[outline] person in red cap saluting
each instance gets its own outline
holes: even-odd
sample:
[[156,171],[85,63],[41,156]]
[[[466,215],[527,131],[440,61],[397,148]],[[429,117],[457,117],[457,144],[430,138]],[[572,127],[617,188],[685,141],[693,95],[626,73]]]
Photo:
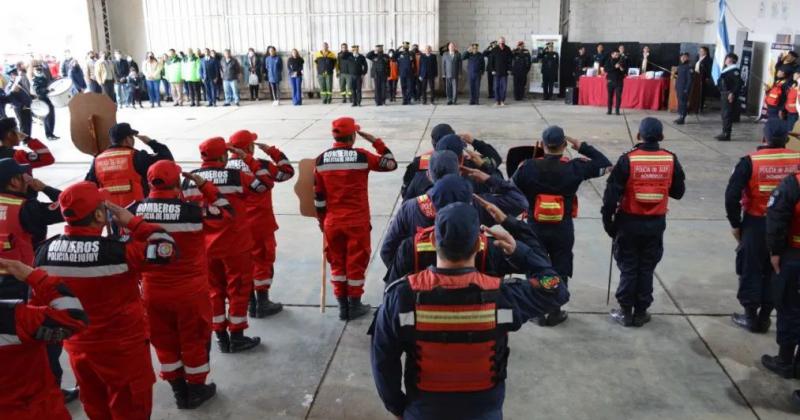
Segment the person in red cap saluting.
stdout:
[[[320,226],[326,242],[325,252],[327,260],[331,267],[332,282],[339,307],[341,320],[355,319],[369,312],[369,306],[361,303],[366,270],[371,252],[370,233],[371,229],[368,194],[368,176],[370,171],[388,172],[397,169],[397,163],[392,153],[380,139],[361,131],[353,118],[343,117],[333,121],[332,133],[335,140],[333,147],[316,157],[315,180],[315,205]],[[353,148],[357,134],[372,145],[380,155],[376,155],[362,148]]]
[[[248,326],[247,314],[249,297],[252,292],[252,263],[250,252],[254,243],[246,217],[246,201],[249,195],[255,194],[261,196],[275,185],[272,178],[264,174],[255,175],[226,167],[229,150],[243,160],[253,174],[259,171],[258,162],[244,151],[227,145],[222,137],[215,137],[202,142],[199,147],[203,161],[200,168],[190,173],[214,184],[227,202],[207,201],[196,182],[192,179],[184,180],[182,187],[184,197],[188,200],[202,203],[208,210],[209,215],[203,220],[206,252],[208,259],[208,271],[212,303],[212,325],[221,353],[235,353],[250,349],[260,344],[260,337],[246,337],[243,332]],[[221,212],[217,207],[230,204],[232,212]],[[226,299],[228,307],[226,318]]]
[[162,160],[151,166],[147,175],[150,191],[148,198],[131,206],[129,210],[149,222],[157,224],[172,235],[180,251],[173,262],[167,265],[157,264],[146,264],[142,271],[142,287],[145,307],[150,325],[151,340],[161,365],[161,377],[171,384],[178,408],[196,408],[216,393],[216,385],[204,383],[210,370],[208,349],[210,345],[212,309],[208,279],[206,250],[204,243],[203,222],[204,214],[221,214],[225,212],[230,220],[230,207],[213,184],[194,174],[183,174],[197,185],[205,203],[213,203],[214,209],[206,212],[196,203],[186,201],[181,196],[181,168],[172,161]]
[[[250,293],[249,312],[249,317],[260,318],[276,314],[282,310],[282,304],[270,301],[269,292],[273,280],[276,251],[275,231],[279,228],[273,211],[271,188],[263,194],[250,194],[245,200],[248,224],[254,240],[254,246],[252,252],[254,293]],[[256,133],[245,130],[239,130],[229,137],[229,145],[245,152],[248,156],[253,157],[256,146],[269,156],[272,161],[261,159],[255,159],[258,165],[258,169],[254,174],[244,160],[239,158],[235,155],[230,157],[227,164],[227,168],[235,169],[251,174],[268,177],[277,182],[282,182],[290,179],[294,174],[294,170],[285,154],[275,147],[255,142],[258,137]]]
[[[62,214],[67,223],[64,233],[45,241],[38,249],[34,265],[47,272],[54,280],[64,283],[80,301],[90,321],[88,329],[72,336],[64,341],[73,371],[81,390],[80,395],[87,416],[92,419],[148,419],[152,406],[152,386],[155,381],[152,365],[145,317],[139,287],[139,273],[145,263],[169,263],[176,252],[173,239],[161,228],[108,201],[108,194],[100,191],[94,183],[83,181],[70,186],[61,193],[59,200]],[[102,231],[112,220],[120,228],[125,228],[131,238],[124,242],[116,237],[103,237]]]

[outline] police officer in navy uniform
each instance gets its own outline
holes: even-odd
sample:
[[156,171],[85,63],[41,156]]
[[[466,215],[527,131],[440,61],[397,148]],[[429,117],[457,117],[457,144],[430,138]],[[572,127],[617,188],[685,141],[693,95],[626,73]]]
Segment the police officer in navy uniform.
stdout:
[[[613,51],[605,63],[605,70],[607,81],[607,88],[608,98],[607,115],[611,115],[612,107],[615,104],[616,115],[620,115],[620,111],[624,81],[627,70],[625,62],[618,51]],[[613,101],[616,97],[616,102]]]
[[554,85],[558,78],[559,66],[560,58],[558,53],[554,51],[554,46],[552,42],[548,42],[544,50],[539,54],[538,59],[541,63],[541,70],[543,81],[543,97],[546,101],[552,99],[554,95]]
[[688,108],[689,96],[692,89],[693,75],[693,69],[689,61],[690,56],[688,52],[683,52],[680,57],[680,63],[677,69],[677,75],[675,85],[676,94],[678,102],[678,112],[679,118],[674,121],[677,125],[683,125],[688,112]]
[[400,79],[401,86],[401,90],[403,97],[403,105],[410,105],[413,99],[413,84],[415,83],[416,63],[416,57],[409,51],[409,42],[405,42],[398,50],[396,58],[398,69],[398,75]]
[[[800,359],[798,348],[800,342],[800,172],[795,172],[784,178],[772,193],[766,215],[766,240],[770,255],[771,264],[776,274],[772,279],[776,299],[777,317],[777,331],[776,338],[779,349],[777,356],[762,355],[762,364],[772,371],[785,378],[797,377],[796,365]],[[793,398],[796,403],[800,402],[800,391],[794,391]]]
[[732,317],[733,323],[752,332],[766,333],[771,323],[770,316],[774,305],[770,290],[772,271],[765,237],[767,204],[771,193],[783,178],[800,170],[800,153],[786,148],[788,137],[786,123],[777,119],[770,119],[764,126],[763,144],[755,151],[742,158],[734,169],[725,192],[725,204],[727,217],[731,226],[733,235],[738,243],[736,259],[736,271],[739,276],[739,285],[737,297],[744,310],[744,314],[735,313]]
[[[553,271],[531,272],[531,248],[499,229],[492,229],[495,244],[503,249],[507,257],[528,278],[503,280],[477,272],[473,261],[480,248],[479,234],[481,230],[476,209],[466,203],[455,203],[444,208],[437,214],[435,228],[437,264],[421,272],[396,281],[387,287],[382,306],[378,309],[372,329],[371,357],[373,374],[378,392],[387,410],[395,416],[406,420],[423,419],[501,419],[505,388],[506,367],[509,355],[507,332],[518,331],[527,320],[547,312],[567,302],[569,295],[566,287]],[[454,361],[453,354],[459,354],[459,362]],[[406,372],[402,371],[404,353]],[[405,394],[401,385],[405,377]]]
[[479,101],[480,85],[483,74],[486,68],[485,59],[484,55],[479,50],[478,43],[473,43],[468,51],[462,56],[463,60],[467,61],[467,70],[470,93],[470,105],[478,105]]
[[385,105],[386,93],[386,84],[390,69],[389,57],[384,52],[383,45],[376,45],[374,50],[366,54],[366,59],[372,61],[372,65],[370,70],[370,74],[373,79],[376,106],[381,106]]
[[528,72],[530,71],[532,59],[530,51],[525,46],[523,41],[519,41],[516,48],[513,52],[512,66],[511,67],[513,78],[513,93],[515,101],[521,101],[525,99],[528,76]]
[[685,175],[677,158],[673,153],[661,148],[658,143],[663,139],[663,124],[657,119],[648,116],[641,121],[637,137],[641,142],[620,157],[610,174],[604,194],[601,212],[605,231],[614,241],[614,256],[620,271],[620,281],[616,294],[620,308],[611,311],[611,318],[625,327],[642,326],[651,319],[647,311],[652,302],[654,270],[663,255],[663,234],[666,228],[666,213],[669,198],[681,199],[685,192]]
[[[605,175],[610,169],[612,164],[605,155],[587,143],[566,136],[562,128],[557,126],[550,126],[542,133],[545,155],[542,159],[530,159],[523,162],[514,174],[512,181],[525,195],[530,205],[528,219],[542,244],[546,249],[556,271],[565,283],[573,276],[573,265],[574,227],[572,219],[578,214],[577,191],[583,181]],[[566,320],[567,313],[559,309],[538,320],[541,326],[554,326]],[[570,159],[564,156],[568,144],[586,158]]]
[[731,53],[725,57],[725,67],[722,71],[717,82],[721,97],[722,133],[714,138],[720,141],[730,141],[732,129],[732,124],[739,105],[738,98],[743,82],[741,76],[741,72],[737,64],[738,60],[738,55]]

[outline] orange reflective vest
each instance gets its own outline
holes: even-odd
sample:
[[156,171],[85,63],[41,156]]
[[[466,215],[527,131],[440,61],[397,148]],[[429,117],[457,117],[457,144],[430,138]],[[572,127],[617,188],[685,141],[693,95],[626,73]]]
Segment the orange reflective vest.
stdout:
[[[20,220],[20,212],[26,200],[24,198],[9,194],[0,194],[0,257],[7,259],[16,260],[20,261],[28,265],[33,265],[34,253],[31,235],[23,229]],[[3,269],[0,274],[5,274]]]
[[[533,220],[539,223],[559,223],[564,220],[566,212],[566,203],[569,198],[563,195],[541,193],[536,195],[533,207]],[[576,195],[571,197],[571,210],[570,217],[575,219],[578,215],[578,197]],[[561,157],[560,163],[565,164],[569,163],[570,159],[566,157]],[[535,158],[534,164],[545,161],[543,158]]]
[[661,216],[666,215],[668,208],[669,190],[671,186],[675,163],[673,154],[665,150],[651,151],[637,149],[628,153],[629,163],[629,174],[620,208],[625,213],[634,215]]
[[785,106],[785,110],[789,113],[795,114],[798,113],[797,106],[798,94],[800,91],[800,86],[796,85],[791,88],[787,91],[787,96]]
[[[414,237],[414,264],[413,273],[417,273],[436,263],[435,232],[435,225],[430,227],[419,229]],[[486,266],[488,243],[488,238],[482,234],[479,236],[480,244],[480,249],[475,258],[475,267],[482,273],[486,273]]]
[[100,187],[108,191],[111,195],[111,201],[116,204],[125,207],[133,203],[144,199],[144,192],[141,182],[141,176],[136,170],[134,164],[135,148],[109,148],[96,157],[94,163],[95,174]]
[[459,275],[445,275],[426,270],[408,277],[409,284],[414,294],[414,306],[412,312],[400,314],[401,333],[411,341],[410,367],[417,379],[416,385],[419,390],[431,392],[471,392],[489,390],[505,378],[508,353],[506,331],[502,326],[513,321],[512,309],[500,306],[498,302],[500,279],[476,272],[471,272]]
[[769,106],[778,106],[780,102],[780,98],[783,93],[783,86],[786,82],[783,80],[777,80],[773,85],[767,92],[765,99],[766,104]]
[[757,217],[765,216],[770,195],[783,178],[800,170],[800,153],[789,149],[781,148],[764,148],[749,154],[752,164],[752,172],[747,187],[743,192],[741,202],[745,213]]

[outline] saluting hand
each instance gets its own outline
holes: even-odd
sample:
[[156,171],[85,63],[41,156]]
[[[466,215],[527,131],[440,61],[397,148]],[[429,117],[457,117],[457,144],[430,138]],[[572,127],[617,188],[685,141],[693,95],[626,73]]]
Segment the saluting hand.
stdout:
[[481,229],[484,234],[491,234],[494,238],[494,245],[502,249],[506,255],[512,255],[516,248],[516,241],[513,236],[499,226],[497,225],[490,228],[482,224]]
[[568,136],[565,136],[565,140],[571,145],[574,150],[579,150],[582,143],[581,141]]
[[21,281],[26,281],[27,279],[34,270],[33,268],[25,264],[20,261],[2,258],[0,258],[0,267],[16,278]]
[[257,147],[265,153],[267,153],[271,146],[268,145],[263,143],[255,143],[256,148]]
[[202,177],[196,174],[191,173],[187,172],[181,172],[182,176],[187,179],[191,180],[198,187],[200,187],[205,184],[206,180]]
[[105,202],[106,207],[111,213],[113,221],[120,226],[123,227],[127,226],[133,218],[135,216],[125,208],[117,205],[109,201]]
[[491,176],[480,170],[476,169],[469,168],[465,166],[461,166],[460,168],[463,176],[465,176],[471,180],[482,184],[486,182]]
[[152,140],[151,138],[145,135],[141,134],[138,134],[134,136],[139,139],[141,141],[146,144],[149,144]]
[[458,134],[461,139],[466,143],[468,144],[472,144],[474,140],[474,139],[472,135],[468,133],[461,133],[463,134]]
[[366,132],[362,131],[358,131],[357,134],[365,140],[371,143],[374,143],[377,139],[377,138],[370,134]]
[[227,146],[227,150],[228,150],[238,157],[238,158],[243,159],[247,157],[247,153],[243,150],[242,149],[231,146]]
[[498,207],[492,203],[484,199],[477,194],[473,194],[473,198],[487,211],[498,224],[502,224],[506,220],[508,216]]
[[23,174],[23,178],[28,182],[28,186],[32,189],[37,192],[41,192],[42,191],[46,188],[46,184],[45,184],[41,181],[27,174]]
[[467,150],[465,149],[464,151],[470,161],[472,161],[475,165],[479,166],[479,167],[483,165],[483,156],[479,153],[477,151],[471,150]]

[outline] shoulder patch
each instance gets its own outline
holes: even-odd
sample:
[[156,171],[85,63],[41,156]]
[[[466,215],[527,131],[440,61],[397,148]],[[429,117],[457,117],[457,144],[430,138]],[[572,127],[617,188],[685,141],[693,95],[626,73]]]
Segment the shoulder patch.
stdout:
[[39,155],[35,152],[30,151],[32,152],[27,153],[27,159],[30,161],[34,161],[38,159]]
[[549,275],[541,276],[535,275],[530,277],[529,281],[534,288],[542,289],[547,290],[554,290],[559,288],[561,281],[560,277],[556,275]]

